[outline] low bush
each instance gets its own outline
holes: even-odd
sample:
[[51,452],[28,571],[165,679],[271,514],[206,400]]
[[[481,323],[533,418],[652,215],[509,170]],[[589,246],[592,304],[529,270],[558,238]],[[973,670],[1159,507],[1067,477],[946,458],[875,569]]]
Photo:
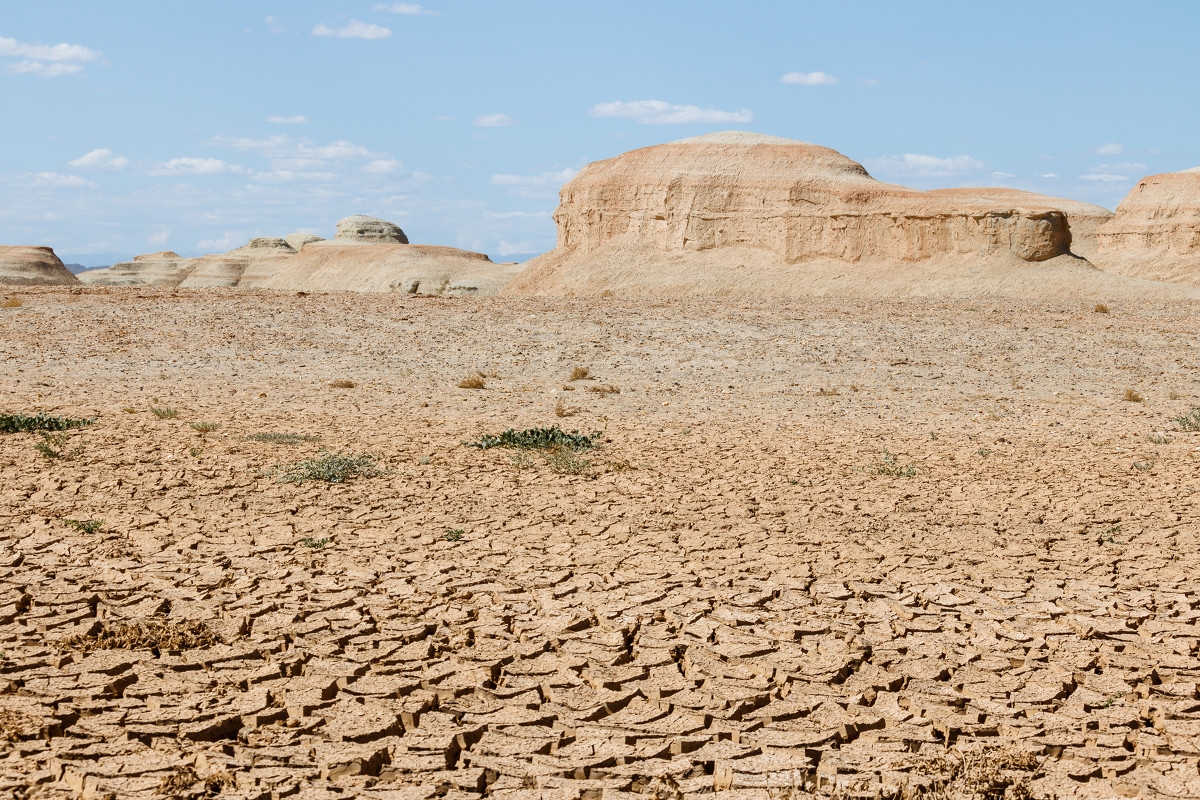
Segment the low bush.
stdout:
[[350,479],[358,477],[367,478],[376,477],[384,473],[377,465],[377,458],[374,454],[366,453],[356,455],[326,451],[316,457],[277,467],[269,473],[274,477],[276,483],[302,483],[309,480],[318,480],[330,483],[343,483]]
[[496,447],[524,449],[556,449],[565,448],[576,451],[591,449],[597,446],[597,441],[603,433],[582,434],[577,431],[565,432],[558,425],[548,428],[533,428],[518,432],[511,428],[497,435],[484,434],[475,442],[464,442],[464,445],[481,449],[488,449]]
[[30,415],[19,413],[0,415],[0,433],[11,433],[41,431],[65,431],[71,429],[90,425],[95,422],[95,418],[72,418],[60,416],[52,416],[42,413]]

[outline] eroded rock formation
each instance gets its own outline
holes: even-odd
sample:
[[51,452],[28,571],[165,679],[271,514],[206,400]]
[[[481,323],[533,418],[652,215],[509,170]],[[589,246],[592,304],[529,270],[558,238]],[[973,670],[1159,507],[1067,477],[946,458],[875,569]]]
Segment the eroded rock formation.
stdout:
[[1116,216],[1099,229],[1096,264],[1107,271],[1148,279],[1177,281],[1200,285],[1200,168],[1145,177],[1118,206]]
[[15,285],[72,285],[80,282],[64,265],[50,247],[34,246],[0,246],[0,284]]
[[1021,267],[1071,255],[1073,219],[1088,233],[1112,213],[1099,207],[1007,189],[960,189],[924,192],[877,181],[858,163],[828,148],[781,138],[728,131],[637,150],[588,166],[563,188],[555,218],[559,232],[555,251],[535,259],[509,290],[514,293],[551,293],[622,288],[638,292],[783,294],[800,293],[812,288],[797,279],[804,272],[786,267],[803,264],[827,267],[856,279],[882,266],[900,280],[909,264],[925,268],[908,270],[914,275],[935,268],[988,264]]
[[385,243],[408,244],[409,240],[403,231],[393,223],[363,215],[354,215],[341,220],[337,223],[335,239],[372,243]]

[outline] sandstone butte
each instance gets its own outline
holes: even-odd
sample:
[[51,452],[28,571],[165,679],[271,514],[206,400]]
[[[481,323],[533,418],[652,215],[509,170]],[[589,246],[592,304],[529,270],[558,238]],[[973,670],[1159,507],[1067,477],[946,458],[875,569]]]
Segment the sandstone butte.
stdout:
[[188,259],[171,252],[150,253],[109,268],[80,273],[82,283],[110,286],[211,287],[261,288],[282,290],[391,292],[483,296],[496,294],[518,273],[518,265],[493,263],[486,255],[447,247],[409,244],[406,234],[393,223],[365,216],[351,216],[338,222],[335,239],[327,240],[309,233],[295,233],[283,238],[261,237],[229,252]]
[[1188,170],[1151,176],[1142,179],[1117,208],[1116,215],[1097,230],[1098,248],[1093,261],[1107,271],[1146,279],[1177,281],[1200,286],[1200,167]]
[[78,279],[68,270],[50,247],[34,246],[0,246],[0,284],[15,285],[71,285],[79,283]]
[[835,293],[866,294],[920,294],[994,292],[1025,294],[1133,286],[1141,291],[1162,292],[1172,290],[1101,273],[1084,258],[1095,252],[1095,232],[1113,213],[1098,206],[1009,189],[955,189],[920,191],[877,181],[858,163],[826,147],[780,138],[741,132],[723,132],[640,149],[589,165],[563,187],[555,217],[558,233],[556,250],[533,259],[505,294],[589,294],[611,291],[630,294],[777,296]]

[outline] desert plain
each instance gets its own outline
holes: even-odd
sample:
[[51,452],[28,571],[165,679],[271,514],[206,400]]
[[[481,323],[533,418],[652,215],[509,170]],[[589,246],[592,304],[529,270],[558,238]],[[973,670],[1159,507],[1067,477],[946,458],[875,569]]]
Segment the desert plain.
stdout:
[[[12,287],[0,312],[0,406],[95,420],[55,438],[29,433],[0,434],[0,791],[10,797],[545,798],[685,797],[1200,797],[1200,521],[1200,434],[1183,429],[1199,400],[1200,326],[1196,301],[1113,297],[756,300],[427,296],[423,295],[78,287]],[[470,447],[484,435],[555,426],[593,436],[591,449],[551,451]],[[336,452],[375,467],[344,482],[279,482],[289,465]]]

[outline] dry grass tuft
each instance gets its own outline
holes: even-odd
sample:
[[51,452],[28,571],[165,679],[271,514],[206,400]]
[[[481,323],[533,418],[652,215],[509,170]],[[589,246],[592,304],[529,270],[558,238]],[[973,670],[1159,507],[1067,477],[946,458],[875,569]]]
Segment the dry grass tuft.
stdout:
[[23,301],[17,297],[11,297],[2,304],[0,304],[0,308],[18,308],[23,305]]
[[466,376],[457,384],[458,388],[471,389],[486,389],[485,375],[481,372],[477,371]]
[[59,646],[61,650],[85,653],[100,650],[150,650],[156,653],[163,651],[176,651],[212,647],[221,641],[203,622],[190,620],[180,621],[153,618],[133,623],[116,622],[104,624],[99,632],[88,635],[77,635],[63,640]]
[[1100,304],[1095,305],[1094,310],[1095,313],[1106,314],[1110,313],[1109,307],[1105,304]]
[[558,399],[555,409],[555,416],[560,418],[574,416],[582,409],[566,405],[562,399]]
[[590,379],[590,369],[587,367],[574,367],[569,379],[571,381],[585,380]]
[[587,391],[598,394],[602,397],[605,397],[611,394],[620,394],[620,388],[612,385],[589,386]]
[[332,381],[329,385],[331,388],[346,389],[354,388],[357,386],[356,382],[350,380],[341,379]]
[[828,388],[822,387],[817,393],[818,396],[838,396],[841,394],[837,388]]
[[1127,402],[1140,403],[1144,401],[1144,397],[1140,393],[1133,389],[1126,389],[1122,399]]

